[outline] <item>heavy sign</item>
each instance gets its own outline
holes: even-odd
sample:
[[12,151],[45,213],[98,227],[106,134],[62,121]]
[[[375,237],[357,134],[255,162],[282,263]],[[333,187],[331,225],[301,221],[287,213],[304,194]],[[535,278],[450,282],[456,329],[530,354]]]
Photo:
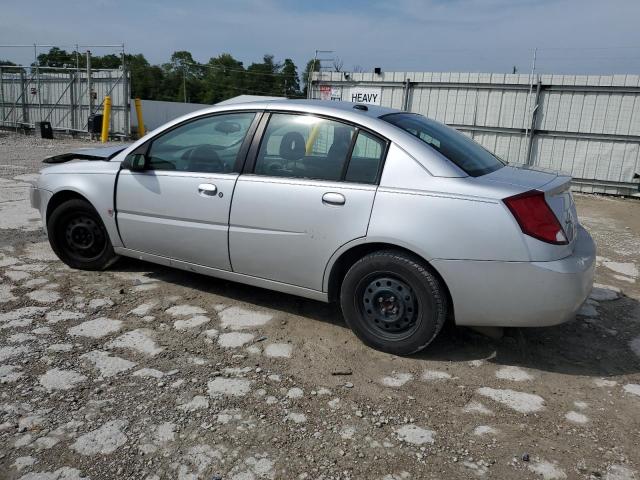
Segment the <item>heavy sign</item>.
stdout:
[[356,103],[363,103],[379,105],[381,104],[381,88],[371,87],[351,87],[350,92],[349,101]]

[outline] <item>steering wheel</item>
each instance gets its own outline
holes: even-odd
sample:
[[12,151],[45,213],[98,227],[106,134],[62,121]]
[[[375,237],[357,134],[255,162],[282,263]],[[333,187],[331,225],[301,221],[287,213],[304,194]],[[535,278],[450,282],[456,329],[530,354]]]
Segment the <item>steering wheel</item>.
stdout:
[[197,146],[184,153],[182,157],[187,163],[186,170],[195,171],[215,173],[221,173],[225,172],[225,164],[219,157],[215,147],[211,145],[206,144]]

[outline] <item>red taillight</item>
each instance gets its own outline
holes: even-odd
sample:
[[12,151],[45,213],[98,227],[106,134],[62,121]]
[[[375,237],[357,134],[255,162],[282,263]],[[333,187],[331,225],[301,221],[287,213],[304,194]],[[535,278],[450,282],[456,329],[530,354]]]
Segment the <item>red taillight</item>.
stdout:
[[532,190],[527,192],[507,198],[503,200],[506,205],[514,216],[524,233],[535,238],[548,243],[561,245],[568,243],[564,232],[557,218],[547,203],[545,199],[544,193],[536,190]]

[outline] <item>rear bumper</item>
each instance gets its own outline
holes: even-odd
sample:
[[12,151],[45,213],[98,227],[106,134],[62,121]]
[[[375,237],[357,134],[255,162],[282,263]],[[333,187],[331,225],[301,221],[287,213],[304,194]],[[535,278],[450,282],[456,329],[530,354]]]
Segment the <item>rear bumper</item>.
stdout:
[[560,260],[545,262],[512,262],[457,260],[433,260],[432,263],[446,282],[452,297],[456,324],[474,326],[519,327],[538,327],[558,324],[572,319],[591,292],[595,267],[596,246],[588,231],[579,226],[573,254]]

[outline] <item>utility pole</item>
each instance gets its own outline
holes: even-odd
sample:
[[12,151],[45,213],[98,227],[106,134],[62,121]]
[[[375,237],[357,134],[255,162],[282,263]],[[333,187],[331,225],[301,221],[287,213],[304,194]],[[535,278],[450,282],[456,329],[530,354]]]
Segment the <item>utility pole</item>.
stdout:
[[320,65],[319,72],[322,68],[322,61],[324,60],[326,61],[334,59],[319,59],[318,56],[319,53],[323,54],[334,53],[333,51],[327,50],[315,50],[314,59],[312,64],[311,69],[308,73],[307,86],[307,98],[310,99],[312,98],[311,88],[312,82],[312,76],[315,71],[315,68],[319,61]]
[[186,84],[186,66],[187,65],[183,64],[183,102],[186,103],[187,103]]
[[86,50],[86,64],[87,86],[88,111],[87,122],[88,129],[90,132],[90,138],[93,139],[94,135],[92,131],[94,125],[89,125],[93,114],[94,106],[94,102],[92,89],[91,70],[91,54],[90,50]]
[[315,66],[317,61],[318,51],[319,50],[315,50],[314,59],[311,68],[309,72],[307,72],[308,76],[307,81],[307,98],[310,99],[312,98],[311,93],[312,75],[315,70]]
[[[532,94],[533,90],[533,86],[535,73],[537,54],[537,48],[534,48],[533,54],[531,74],[530,75],[530,87],[527,99],[525,112],[528,116],[530,113],[530,98]],[[528,138],[529,133],[528,128],[528,124],[525,124],[525,137]]]
[[131,79],[128,72],[126,62],[125,46],[123,42],[122,46],[121,59],[123,86],[124,91],[123,100],[124,126],[124,133],[127,137],[130,136],[130,109],[131,87],[130,83]]
[[[40,75],[39,66],[39,62],[37,56],[37,46],[38,45],[34,44],[34,59],[36,72],[37,86],[38,110],[38,120],[42,122],[42,112],[41,91]],[[34,129],[35,127],[35,121],[34,123]]]
[[5,110],[5,105],[3,81],[3,72],[1,66],[0,69],[0,122],[0,126],[4,125],[4,121],[6,120],[5,114],[4,116]]

